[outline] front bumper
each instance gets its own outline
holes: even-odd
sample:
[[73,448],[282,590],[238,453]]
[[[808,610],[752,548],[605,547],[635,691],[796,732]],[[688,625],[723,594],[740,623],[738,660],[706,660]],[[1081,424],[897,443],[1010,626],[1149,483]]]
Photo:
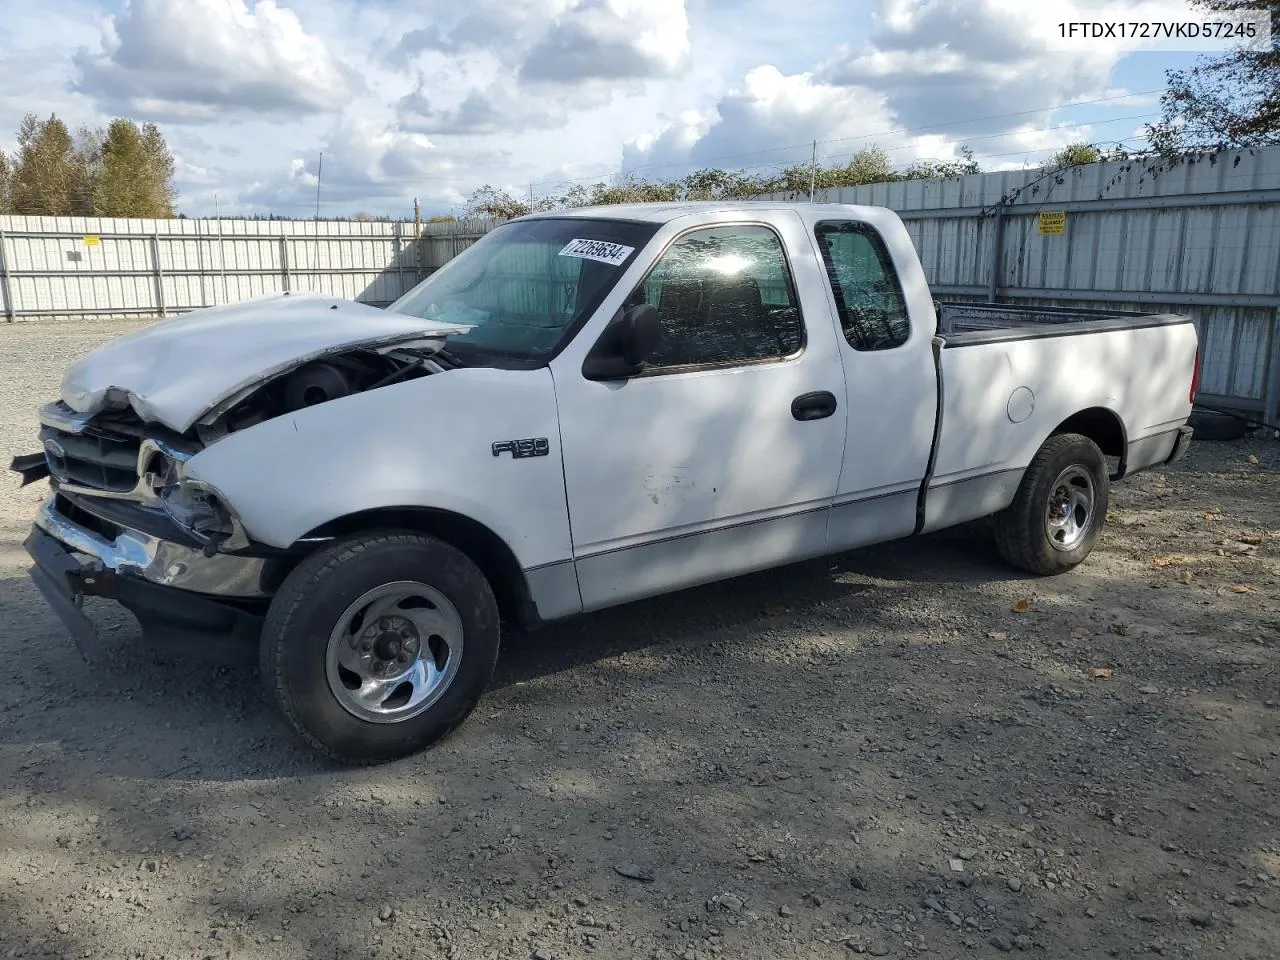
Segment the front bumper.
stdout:
[[97,523],[95,529],[75,521],[59,510],[56,496],[44,504],[24,545],[35,563],[30,572],[31,579],[70,632],[82,653],[88,654],[98,635],[82,609],[82,597],[95,596],[117,600],[138,618],[146,642],[223,662],[251,662],[275,573],[271,559],[221,554],[206,558],[199,548],[159,538],[143,531]]
[[192,541],[180,542],[181,531],[166,522],[173,529],[148,531],[128,525],[129,515],[122,512],[121,505],[107,501],[95,504],[87,498],[73,498],[55,495],[43,504],[35,519],[35,526],[73,550],[86,555],[110,572],[134,576],[152,583],[201,594],[259,600],[270,596],[269,560],[262,557],[217,553],[206,557],[201,545]]

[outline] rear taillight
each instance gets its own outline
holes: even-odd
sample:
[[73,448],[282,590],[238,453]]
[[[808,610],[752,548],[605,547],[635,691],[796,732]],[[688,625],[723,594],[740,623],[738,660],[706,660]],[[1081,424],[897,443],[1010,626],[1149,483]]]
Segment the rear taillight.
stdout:
[[1189,395],[1189,402],[1194,405],[1200,384],[1201,374],[1201,358],[1199,349],[1197,347],[1193,368],[1193,373],[1190,386]]

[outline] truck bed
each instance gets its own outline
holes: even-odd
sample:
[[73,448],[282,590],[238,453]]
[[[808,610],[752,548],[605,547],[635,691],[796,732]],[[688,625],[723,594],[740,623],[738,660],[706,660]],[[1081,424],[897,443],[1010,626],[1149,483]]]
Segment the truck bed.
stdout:
[[948,347],[1026,339],[1066,336],[1169,325],[1190,322],[1186,316],[1173,314],[1151,314],[1129,311],[961,302],[935,302],[939,333],[945,340]]

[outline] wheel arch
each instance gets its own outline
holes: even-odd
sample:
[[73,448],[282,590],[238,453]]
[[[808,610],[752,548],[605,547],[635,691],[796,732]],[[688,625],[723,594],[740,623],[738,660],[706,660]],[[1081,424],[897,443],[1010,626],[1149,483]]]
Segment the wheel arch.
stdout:
[[1083,435],[1093,441],[1106,457],[1115,457],[1120,464],[1110,479],[1117,480],[1125,475],[1128,450],[1128,438],[1127,429],[1121,417],[1111,409],[1099,406],[1085,409],[1070,416],[1055,427],[1049,436],[1072,433]]
[[393,506],[361,510],[327,521],[304,535],[299,542],[348,536],[373,530],[394,528],[411,531],[438,538],[467,555],[479,568],[490,584],[503,619],[525,628],[536,626],[540,621],[524,571],[508,544],[486,525],[462,514],[447,510],[425,507]]

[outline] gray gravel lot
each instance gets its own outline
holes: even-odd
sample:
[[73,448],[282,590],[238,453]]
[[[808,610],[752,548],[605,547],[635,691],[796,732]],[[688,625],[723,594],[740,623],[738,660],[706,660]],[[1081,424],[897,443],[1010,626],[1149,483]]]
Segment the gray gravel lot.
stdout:
[[[163,662],[141,645],[129,615],[95,603],[104,639],[86,664],[26,579],[21,540],[44,490],[0,483],[0,957],[61,957],[840,958],[848,956],[1275,957],[1280,943],[1280,694],[1277,583],[1280,566],[1280,445],[1199,443],[1183,464],[1118,485],[1105,538],[1082,569],[1054,580],[1033,580],[1002,567],[980,526],[850,554],[606,612],[510,641],[493,687],[469,722],[436,750],[386,767],[348,771],[318,762],[294,743],[257,692],[255,675],[192,661]],[[34,409],[53,395],[66,362],[132,324],[47,323],[0,327],[0,457],[34,451]]]

